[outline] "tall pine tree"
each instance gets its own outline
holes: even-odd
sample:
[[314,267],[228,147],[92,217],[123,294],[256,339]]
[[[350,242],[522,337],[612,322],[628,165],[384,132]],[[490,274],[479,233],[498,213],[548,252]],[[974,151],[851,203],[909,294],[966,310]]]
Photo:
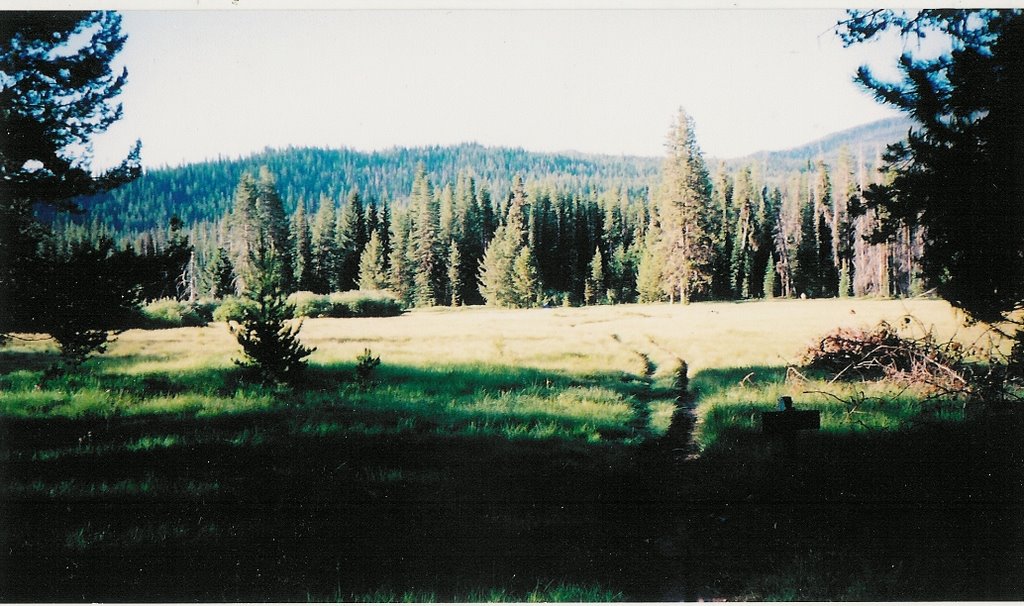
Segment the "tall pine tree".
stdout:
[[332,198],[322,194],[320,200],[318,210],[315,216],[311,231],[311,255],[309,285],[310,290],[317,293],[324,294],[331,292],[338,265],[338,261],[335,206]]
[[353,188],[348,195],[346,204],[342,210],[338,224],[336,237],[338,261],[335,289],[341,291],[351,290],[356,288],[359,278],[359,261],[367,240],[367,235],[362,197],[358,189]]
[[712,246],[709,221],[712,212],[711,201],[711,183],[703,157],[696,141],[692,120],[681,107],[669,133],[666,144],[668,153],[663,165],[658,207],[662,232],[662,246],[664,250],[663,289],[672,298],[676,293],[681,302],[687,303],[707,290],[711,280],[712,260]]
[[360,259],[358,288],[362,290],[379,290],[387,288],[388,278],[384,253],[378,234],[375,230],[371,235],[369,241],[363,251]]
[[433,306],[440,302],[444,289],[441,281],[446,269],[443,259],[442,243],[439,238],[439,204],[433,193],[431,184],[422,163],[418,166],[414,179],[409,210],[412,222],[409,240],[409,256],[414,274],[414,301],[417,306]]
[[301,198],[292,217],[291,226],[291,238],[294,245],[293,253],[295,286],[299,290],[310,290],[312,283],[312,246],[310,230],[305,210],[305,203]]

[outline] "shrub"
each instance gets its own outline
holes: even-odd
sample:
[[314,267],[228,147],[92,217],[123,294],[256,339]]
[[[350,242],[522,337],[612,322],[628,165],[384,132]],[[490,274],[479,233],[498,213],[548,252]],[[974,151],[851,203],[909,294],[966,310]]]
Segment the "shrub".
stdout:
[[288,298],[288,303],[294,307],[294,317],[309,317],[313,318],[322,317],[333,317],[333,305],[330,300],[328,295],[323,295],[307,291],[301,291],[290,294]]
[[173,328],[188,326],[202,326],[212,319],[212,304],[208,302],[192,304],[166,298],[150,302],[141,308],[138,322],[141,327],[150,329]]
[[331,304],[331,317],[388,317],[400,315],[404,310],[402,303],[393,295],[386,291],[371,291],[358,290],[338,293],[333,293],[328,297]]
[[212,320],[217,322],[242,321],[245,316],[246,310],[253,307],[252,302],[238,297],[226,297],[212,313]]
[[190,312],[204,324],[208,323],[213,321],[213,315],[219,304],[217,301],[210,299],[199,300],[191,304]]
[[305,291],[296,292],[289,296],[288,301],[295,309],[295,317],[321,317],[344,318],[369,317],[387,317],[399,315],[404,311],[403,304],[390,292],[374,290],[354,290],[323,295]]

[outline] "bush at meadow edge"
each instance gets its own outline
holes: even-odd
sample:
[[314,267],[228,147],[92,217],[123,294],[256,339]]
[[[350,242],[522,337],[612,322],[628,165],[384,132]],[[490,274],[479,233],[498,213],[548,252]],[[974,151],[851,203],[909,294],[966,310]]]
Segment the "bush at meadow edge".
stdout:
[[289,296],[289,303],[295,306],[294,317],[320,317],[343,318],[374,317],[387,317],[401,315],[405,308],[396,297],[385,291],[353,290],[355,291],[337,292],[325,295],[304,291],[296,292]]
[[[192,303],[167,298],[148,302],[140,308],[132,324],[132,328],[157,329],[203,326],[210,322],[240,321],[249,302],[240,297],[230,296],[219,302],[205,300]],[[302,291],[291,294],[287,300],[294,306],[294,317],[329,318],[392,317],[405,312],[403,304],[387,291],[362,291],[334,292],[328,295]]]
[[149,302],[140,308],[135,323],[135,327],[147,329],[177,328],[191,326],[203,326],[214,319],[214,314],[218,305],[212,301],[200,301],[192,303],[184,302],[169,298],[165,298]]

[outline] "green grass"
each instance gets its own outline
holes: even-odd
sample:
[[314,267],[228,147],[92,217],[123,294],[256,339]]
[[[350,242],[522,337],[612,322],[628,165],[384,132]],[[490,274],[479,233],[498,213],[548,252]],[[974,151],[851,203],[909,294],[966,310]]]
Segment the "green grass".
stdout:
[[[12,520],[0,540],[10,548],[0,598],[16,601],[573,601],[693,599],[1003,599],[1024,595],[1020,587],[1024,456],[1020,416],[973,416],[956,402],[923,401],[923,393],[886,383],[835,383],[786,371],[815,339],[838,325],[867,326],[913,314],[940,335],[975,342],[983,329],[964,327],[942,302],[837,300],[520,310],[462,309],[418,310],[393,318],[317,319],[305,321],[300,338],[317,348],[301,388],[265,388],[248,384],[232,362],[239,349],[223,325],[125,333],[77,374],[38,384],[57,352],[43,341],[15,341],[0,350],[0,432],[5,448],[3,514]],[[822,428],[787,444],[759,432],[759,412],[772,409],[781,394],[822,413]],[[689,363],[698,458],[687,458],[671,376],[676,357]],[[355,382],[356,357],[368,347],[383,360],[367,386]]]

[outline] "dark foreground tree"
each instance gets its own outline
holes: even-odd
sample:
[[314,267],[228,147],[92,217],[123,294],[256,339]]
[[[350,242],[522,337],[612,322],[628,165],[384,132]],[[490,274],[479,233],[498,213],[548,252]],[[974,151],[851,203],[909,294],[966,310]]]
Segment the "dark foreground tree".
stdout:
[[66,370],[76,368],[93,354],[104,352],[111,333],[128,328],[133,318],[139,296],[140,286],[135,278],[140,268],[145,268],[145,263],[131,251],[115,251],[110,238],[101,238],[97,243],[85,242],[75,244],[66,252],[47,252],[45,272],[51,282],[40,286],[35,319],[60,346],[64,367],[55,366],[48,371],[48,376],[58,375]]
[[59,211],[77,210],[73,198],[109,190],[139,175],[139,143],[120,165],[98,176],[91,172],[89,161],[92,138],[121,117],[121,105],[113,102],[126,82],[126,70],[116,75],[109,66],[127,39],[120,32],[120,15],[110,12],[6,12],[0,20],[0,205],[0,332],[46,332],[57,339],[70,362],[80,361],[107,342],[107,330],[120,328],[124,309],[133,305],[139,292],[116,277],[124,258],[116,256],[109,243],[83,247],[62,255],[50,241],[50,231],[35,220],[34,212],[37,204]]
[[920,58],[908,51],[899,60],[902,82],[887,82],[877,79],[866,66],[859,70],[856,80],[872,91],[878,100],[908,113],[915,121],[906,141],[889,147],[884,159],[892,182],[871,186],[865,196],[869,207],[878,208],[883,221],[878,240],[892,236],[904,225],[922,225],[926,231],[924,270],[926,279],[937,288],[939,294],[977,320],[992,322],[1004,319],[1024,306],[1024,172],[1020,166],[1024,153],[1024,12],[1017,10],[922,10],[915,13],[888,10],[850,11],[848,19],[838,25],[839,36],[848,45],[872,39],[887,30],[897,30],[902,37],[949,41],[950,51],[935,58]]

